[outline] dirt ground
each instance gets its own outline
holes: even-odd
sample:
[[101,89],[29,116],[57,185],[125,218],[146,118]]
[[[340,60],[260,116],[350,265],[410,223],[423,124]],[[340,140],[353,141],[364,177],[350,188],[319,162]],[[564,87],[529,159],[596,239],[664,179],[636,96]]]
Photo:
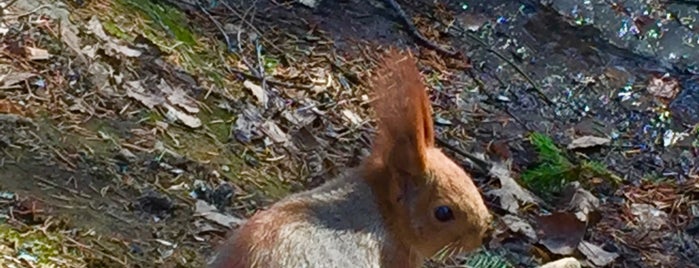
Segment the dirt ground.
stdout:
[[[587,267],[699,267],[699,140],[699,78],[693,61],[699,53],[681,46],[659,46],[654,53],[638,49],[647,39],[642,25],[662,25],[675,4],[619,5],[596,3],[599,24],[584,24],[567,9],[586,1],[557,1],[550,7],[536,1],[399,2],[417,28],[430,41],[463,53],[454,57],[428,48],[403,23],[404,18],[380,1],[324,1],[315,10],[291,1],[208,1],[167,0],[69,1],[23,0],[2,2],[0,73],[0,250],[2,267],[203,267],[232,226],[287,194],[316,186],[346,168],[357,164],[367,152],[374,131],[364,81],[380,48],[392,45],[413,50],[430,89],[440,145],[474,175],[493,213],[498,216],[498,230],[484,250],[505,259],[509,264],[481,264],[473,267],[530,267],[564,256],[575,256]],[[533,131],[550,137],[576,171],[573,180],[583,185],[572,194],[564,191],[545,192],[519,176],[536,168],[542,158],[530,135]],[[610,38],[609,21],[629,19],[639,25],[639,35]],[[472,267],[474,254],[428,264],[429,266]],[[512,179],[496,178],[486,169],[498,162],[507,162]],[[586,194],[585,221],[581,223],[574,210],[582,208],[578,193]],[[699,34],[686,23],[665,30]],[[571,146],[585,137],[593,137],[599,143]],[[694,16],[691,3],[676,16]],[[481,153],[487,167],[472,158]],[[603,7],[624,12],[605,14]],[[596,163],[589,173],[585,164]]]

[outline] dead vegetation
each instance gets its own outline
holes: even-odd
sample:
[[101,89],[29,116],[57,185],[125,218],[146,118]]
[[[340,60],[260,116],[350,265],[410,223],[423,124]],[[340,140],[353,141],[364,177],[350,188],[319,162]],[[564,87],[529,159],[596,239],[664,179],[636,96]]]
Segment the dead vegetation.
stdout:
[[[245,7],[220,2],[214,7],[195,6],[187,1],[115,1],[73,1],[23,0],[4,4],[0,24],[0,207],[3,223],[0,227],[0,264],[7,267],[201,267],[232,225],[286,194],[317,185],[365,157],[373,131],[364,79],[382,45],[393,43],[413,43],[390,25],[376,28],[376,40],[346,38],[358,34],[345,25],[342,18],[324,21],[285,2],[256,2]],[[502,78],[485,80],[486,64],[465,58],[493,56],[488,62],[503,61],[499,69],[508,69],[507,92],[519,93],[517,103],[553,103],[542,91],[559,79],[552,74],[540,79],[524,72],[517,62],[486,42],[477,42],[463,58],[446,57],[429,49],[418,47],[421,69],[431,88],[440,145],[474,173],[492,210],[499,215],[499,228],[487,249],[474,255],[431,263],[486,267],[528,267],[564,256],[574,256],[589,266],[664,267],[690,263],[697,258],[696,225],[699,208],[696,168],[691,166],[684,181],[646,179],[638,183],[616,169],[608,169],[611,157],[584,150],[622,151],[630,164],[639,152],[620,145],[617,139],[591,134],[552,138],[541,145],[558,147],[557,169],[537,169],[533,159],[552,160],[528,143],[529,120],[499,104],[515,102],[513,95],[488,90],[502,88]],[[415,28],[433,42],[446,43],[450,39],[444,26],[458,20],[472,22],[459,27],[470,38],[490,38],[483,18],[457,16],[445,5],[437,5],[432,12],[441,17],[441,25],[414,11]],[[665,96],[676,95],[676,80],[668,91],[662,82],[675,80],[654,78],[651,85]],[[577,171],[564,180],[541,180],[541,176],[557,179],[558,171]],[[600,83],[577,82],[573,87],[587,88],[607,83],[604,77]],[[543,200],[533,193],[553,185]],[[484,135],[489,132],[510,133],[506,138]],[[479,37],[466,28],[484,31]],[[539,129],[545,138],[553,131]]]

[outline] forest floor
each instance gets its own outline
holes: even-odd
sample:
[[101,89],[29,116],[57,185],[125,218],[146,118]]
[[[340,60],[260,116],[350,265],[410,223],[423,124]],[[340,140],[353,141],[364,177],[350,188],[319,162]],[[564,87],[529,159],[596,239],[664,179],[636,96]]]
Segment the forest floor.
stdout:
[[[596,22],[584,18],[586,1],[553,1],[550,7],[536,1],[400,2],[408,16],[401,16],[382,1],[324,1],[315,10],[292,1],[213,1],[206,7],[187,0],[140,1],[136,0],[86,1],[0,0],[0,219],[0,265],[4,267],[202,267],[235,224],[288,194],[316,186],[361,161],[373,137],[373,120],[367,105],[367,77],[380,50],[391,45],[414,50],[429,88],[440,147],[472,173],[497,221],[497,230],[483,251],[461,257],[429,262],[428,266],[530,267],[565,256],[573,256],[590,267],[699,267],[699,79],[698,52],[683,45],[699,45],[696,3],[673,13],[673,2],[621,7],[617,4],[596,4]],[[416,27],[404,27],[406,18]],[[569,5],[582,10],[569,13]],[[438,43],[442,51],[429,48]]]

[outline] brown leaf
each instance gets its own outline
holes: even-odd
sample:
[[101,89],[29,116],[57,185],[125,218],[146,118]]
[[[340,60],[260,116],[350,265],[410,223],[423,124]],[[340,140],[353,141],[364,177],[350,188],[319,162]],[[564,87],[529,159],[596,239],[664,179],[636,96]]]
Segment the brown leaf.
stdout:
[[38,75],[33,73],[27,72],[22,72],[18,73],[11,73],[4,75],[0,76],[0,83],[2,84],[2,88],[8,88],[13,86],[21,82],[23,82],[29,79],[37,76]]
[[29,60],[44,60],[48,59],[52,56],[51,55],[47,50],[39,48],[29,47],[25,47],[26,51],[26,54]]
[[463,28],[469,31],[474,32],[478,31],[483,25],[489,21],[489,18],[484,15],[480,13],[463,13],[465,14],[457,15],[456,20],[461,24]]
[[494,141],[488,144],[488,146],[486,149],[488,152],[503,159],[507,159],[511,158],[511,152],[508,144],[506,140],[502,140],[498,141]]
[[7,99],[3,99],[1,100],[0,101],[0,113],[11,114],[13,114],[21,116],[26,116],[26,114],[24,111],[24,107]]
[[553,253],[561,255],[569,255],[574,252],[582,240],[586,230],[586,224],[578,219],[574,214],[565,212],[555,212],[550,215],[540,216],[537,219],[537,232],[540,243]]

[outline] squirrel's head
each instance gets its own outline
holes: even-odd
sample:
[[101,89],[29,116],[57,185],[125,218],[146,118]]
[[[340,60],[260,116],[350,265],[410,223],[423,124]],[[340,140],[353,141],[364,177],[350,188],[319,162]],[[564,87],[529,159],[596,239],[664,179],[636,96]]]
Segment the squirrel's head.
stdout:
[[430,102],[415,59],[411,54],[403,54],[392,48],[386,54],[371,79],[371,85],[377,98],[372,102],[377,116],[378,134],[374,143],[372,153],[365,163],[365,175],[370,182],[389,227],[400,241],[424,257],[431,257],[436,253],[445,250],[449,253],[472,250],[480,246],[484,235],[489,228],[491,216],[479,192],[472,179],[462,168],[436,147]]

